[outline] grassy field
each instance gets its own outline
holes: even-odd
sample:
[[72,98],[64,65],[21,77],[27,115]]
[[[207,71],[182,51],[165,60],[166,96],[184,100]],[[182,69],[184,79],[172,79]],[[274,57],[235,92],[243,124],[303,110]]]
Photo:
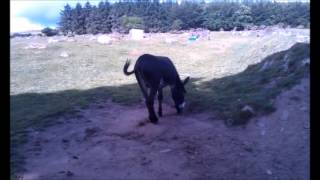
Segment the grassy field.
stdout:
[[[238,34],[234,35],[230,32],[212,32],[209,39],[201,39],[191,43],[187,41],[189,34],[154,34],[141,41],[134,41],[126,39],[116,40],[110,45],[99,44],[94,40],[89,40],[85,37],[76,37],[74,42],[65,41],[47,44],[47,38],[41,37],[26,39],[17,38],[11,39],[10,83],[11,105],[11,139],[12,145],[11,153],[13,170],[18,169],[23,162],[23,158],[19,152],[19,148],[26,140],[26,133],[33,129],[42,129],[55,123],[51,117],[66,114],[76,114],[76,108],[86,106],[90,103],[111,99],[115,102],[123,104],[133,104],[141,101],[141,94],[136,83],[134,76],[127,77],[123,75],[122,68],[127,58],[135,61],[140,54],[147,53],[170,57],[175,64],[182,78],[189,75],[192,79],[186,88],[188,92],[187,97],[189,112],[196,110],[206,110],[215,111],[232,124],[243,123],[242,116],[239,112],[243,105],[251,105],[258,115],[273,111],[272,100],[283,88],[289,87],[305,74],[305,67],[300,72],[297,63],[309,57],[307,45],[301,45],[296,47],[295,53],[288,55],[292,61],[289,67],[289,71],[284,72],[279,68],[287,61],[280,61],[287,53],[277,53],[287,49],[296,43],[298,38],[295,34],[301,33],[308,34],[308,30],[290,30],[292,34],[288,36],[280,33],[267,33],[263,36],[258,37],[254,34],[243,36]],[[277,54],[267,58],[280,63],[274,63],[265,70],[260,70],[265,63],[259,63],[265,58],[273,53]],[[48,45],[45,49],[25,49],[31,43],[40,43]],[[265,88],[275,77],[284,81],[274,81],[276,85],[269,89]],[[169,44],[165,42],[165,37],[171,37],[177,41]],[[69,57],[60,57],[61,52],[67,52]],[[248,65],[258,64],[253,66],[244,71]],[[293,71],[298,72],[291,76]],[[168,95],[165,101],[169,101]],[[301,53],[299,49],[304,49]]]

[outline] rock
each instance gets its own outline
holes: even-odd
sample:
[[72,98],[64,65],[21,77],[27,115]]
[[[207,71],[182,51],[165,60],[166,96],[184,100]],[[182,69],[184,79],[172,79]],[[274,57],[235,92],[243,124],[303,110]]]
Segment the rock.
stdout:
[[109,36],[105,35],[102,35],[97,38],[98,43],[105,44],[111,44],[112,42],[111,38]]
[[89,36],[89,40],[92,41],[93,40],[97,40],[97,37],[95,36]]
[[248,105],[246,105],[241,109],[240,114],[239,114],[242,119],[247,119],[253,116],[255,113],[252,107]]
[[303,60],[302,63],[303,66],[311,64],[310,63],[310,58],[307,58]]
[[68,57],[69,57],[69,56],[67,52],[62,52],[60,55],[60,57],[66,57],[64,58]]
[[268,175],[272,175],[272,171],[268,169],[267,168],[266,172]]
[[67,171],[67,174],[65,175],[69,176],[73,176],[74,175],[71,171]]
[[287,120],[289,115],[288,111],[284,110],[281,115],[281,120]]
[[171,44],[175,42],[176,42],[176,40],[171,38],[166,38],[165,41],[166,43]]
[[138,29],[131,29],[129,32],[130,38],[133,40],[142,40],[144,37],[144,30]]
[[70,42],[74,42],[76,41],[72,38],[67,38],[67,40],[65,41]]
[[46,47],[46,45],[44,44],[34,43],[32,43],[30,44],[23,49],[45,49]]
[[59,39],[49,38],[48,41],[48,43],[56,43],[60,41]]
[[160,153],[166,153],[172,151],[171,149],[163,149],[165,150],[161,150]]
[[299,29],[304,29],[304,26],[302,25],[300,25],[295,28]]

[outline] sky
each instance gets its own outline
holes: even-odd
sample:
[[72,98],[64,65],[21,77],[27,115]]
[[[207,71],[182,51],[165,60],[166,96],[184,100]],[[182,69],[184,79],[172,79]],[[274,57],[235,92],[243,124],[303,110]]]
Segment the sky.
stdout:
[[[10,33],[16,32],[20,32],[32,30],[40,30],[46,27],[56,28],[59,18],[60,12],[64,7],[67,3],[73,8],[78,2],[83,5],[88,1],[82,0],[63,0],[65,1],[57,0],[10,0]],[[90,0],[90,5],[97,5],[101,0]]]
[[[57,27],[57,24],[59,20],[60,12],[64,7],[68,3],[71,7],[75,7],[78,2],[83,5],[89,0],[86,0],[63,0],[65,1],[57,0],[10,0],[10,32],[12,33],[16,32],[20,32],[32,30],[40,30],[46,27],[50,27],[53,28]],[[102,0],[90,0],[89,1],[91,5],[97,5]],[[294,0],[277,0],[280,1],[296,1]],[[303,1],[310,1],[308,0],[300,0]]]

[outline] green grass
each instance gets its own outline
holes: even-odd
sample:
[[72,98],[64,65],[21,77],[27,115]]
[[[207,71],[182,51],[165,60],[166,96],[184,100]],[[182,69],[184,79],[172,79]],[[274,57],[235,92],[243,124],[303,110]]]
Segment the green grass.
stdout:
[[[125,40],[108,45],[102,45],[90,41],[80,40],[76,42],[62,42],[55,44],[49,44],[47,48],[42,50],[29,50],[23,48],[30,42],[26,40],[16,41],[11,42],[11,100],[10,104],[11,122],[11,175],[22,170],[24,157],[20,147],[27,141],[27,134],[30,129],[40,130],[57,123],[53,117],[57,117],[67,114],[76,114],[75,107],[85,107],[94,102],[110,99],[114,102],[126,105],[131,105],[139,102],[142,97],[134,76],[127,77],[123,75],[122,68],[125,61],[128,57],[134,61],[140,53],[148,53],[168,56],[173,60],[181,75],[190,74],[192,79],[186,88],[188,92],[186,96],[189,106],[189,112],[196,111],[214,111],[224,119],[231,119],[234,124],[241,124],[247,122],[247,118],[242,115],[239,110],[245,105],[251,105],[258,115],[274,111],[272,101],[284,88],[288,88],[295,84],[300,78],[306,74],[306,68],[298,68],[298,62],[309,56],[307,45],[300,45],[289,53],[290,59],[288,72],[283,72],[281,68],[283,56],[288,52],[275,53],[290,47],[295,39],[268,36],[263,39],[257,39],[253,37],[241,37],[236,40],[225,32],[215,37],[213,42],[204,40],[190,44],[180,41],[171,45],[166,44],[161,39],[153,39],[141,42]],[[274,64],[263,71],[259,71],[264,62],[258,63],[269,54],[273,54],[264,61],[274,60]],[[62,51],[66,51],[71,56],[67,58],[58,57]],[[164,92],[166,101],[171,101],[168,89]],[[135,55],[130,55],[131,51],[139,51]],[[259,52],[267,45],[266,51]],[[275,86],[267,86],[273,81]],[[276,77],[282,77],[276,81]],[[218,50],[222,47],[223,51]],[[256,65],[248,66],[257,63]]]
[[[299,82],[302,77],[308,76],[309,72],[309,65],[302,65],[302,60],[309,58],[309,44],[300,43],[295,45],[287,51],[283,51],[269,56],[259,63],[250,66],[244,71],[235,75],[225,77],[204,82],[199,85],[192,84],[188,89],[188,98],[191,104],[190,106],[197,107],[198,110],[211,110],[216,112],[224,119],[233,125],[243,124],[247,122],[248,118],[242,114],[241,109],[246,105],[251,106],[254,110],[256,115],[264,115],[274,111],[273,102],[276,96],[280,94],[283,90],[288,89]],[[269,66],[262,70],[265,63],[269,63],[272,62]],[[286,63],[288,63],[288,70],[284,68]]]

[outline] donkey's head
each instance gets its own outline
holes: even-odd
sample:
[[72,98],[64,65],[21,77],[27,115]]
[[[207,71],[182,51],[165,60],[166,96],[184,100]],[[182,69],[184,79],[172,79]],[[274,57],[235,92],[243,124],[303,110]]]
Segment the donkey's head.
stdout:
[[175,107],[176,109],[178,114],[182,113],[185,105],[184,96],[186,92],[185,88],[184,87],[187,82],[188,82],[190,78],[188,76],[183,82],[180,80],[177,81],[175,85],[171,90],[173,101],[174,99]]

